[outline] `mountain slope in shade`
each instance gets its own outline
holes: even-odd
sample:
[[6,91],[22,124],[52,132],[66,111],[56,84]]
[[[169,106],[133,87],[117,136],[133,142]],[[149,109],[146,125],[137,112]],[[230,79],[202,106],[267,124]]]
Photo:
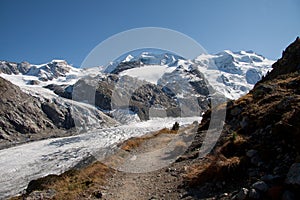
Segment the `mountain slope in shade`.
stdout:
[[[61,128],[66,130],[74,127],[74,122],[68,110],[63,108],[60,109],[56,108],[54,104],[39,101],[38,99],[31,96],[21,91],[20,88],[0,77],[0,93],[1,97],[0,102],[0,122],[1,126],[0,133],[0,145],[4,144],[7,142],[15,143],[25,141],[37,138],[49,137],[49,135],[55,135],[59,133],[58,129]],[[60,134],[63,135],[63,130],[60,130]]]
[[[41,87],[21,85],[21,88],[0,77],[0,92],[1,96],[0,103],[0,123],[1,127],[0,132],[0,148],[14,144],[22,143],[52,137],[60,137],[74,134],[78,131],[85,131],[113,126],[118,124],[117,122],[106,115],[93,106],[78,102],[75,102],[68,99],[62,98],[45,88]],[[75,124],[78,124],[78,130],[75,132]]]

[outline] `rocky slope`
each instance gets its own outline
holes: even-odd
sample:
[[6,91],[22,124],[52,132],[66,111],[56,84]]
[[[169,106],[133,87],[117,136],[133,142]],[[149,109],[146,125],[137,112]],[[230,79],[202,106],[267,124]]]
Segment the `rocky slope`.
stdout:
[[[0,142],[1,144],[22,142],[32,140],[39,138],[48,137],[57,135],[63,135],[64,130],[71,129],[74,125],[74,121],[68,108],[58,107],[55,103],[47,102],[42,102],[38,99],[27,94],[21,91],[20,88],[0,77],[0,93],[1,97],[0,102],[0,122],[1,126],[0,133]],[[61,133],[59,134],[59,129],[61,129]]]
[[47,93],[47,89],[40,88],[40,89],[30,86],[21,88],[0,77],[0,92],[1,96],[0,103],[0,122],[1,126],[0,131],[0,148],[21,143],[54,137],[59,137],[76,134],[83,131],[87,131],[93,129],[102,128],[117,125],[118,123],[100,111],[96,108],[83,103],[71,101],[71,100],[62,98],[50,92]]
[[[81,79],[73,85],[49,85],[44,87],[52,90],[60,96],[82,102],[87,102],[90,104],[95,105],[103,111],[111,113],[117,120],[119,116],[113,111],[124,110],[128,110],[133,114],[137,114],[140,120],[147,120],[151,117],[175,117],[196,116],[208,108],[209,104],[209,99],[210,92],[214,91],[211,87],[210,90],[202,74],[196,69],[187,71],[179,68],[171,73],[163,75],[159,80],[159,84],[154,84],[144,80],[126,75],[119,76],[114,74],[99,75],[94,77],[89,76]],[[193,110],[192,114],[187,112]],[[184,77],[180,76],[184,73]]]

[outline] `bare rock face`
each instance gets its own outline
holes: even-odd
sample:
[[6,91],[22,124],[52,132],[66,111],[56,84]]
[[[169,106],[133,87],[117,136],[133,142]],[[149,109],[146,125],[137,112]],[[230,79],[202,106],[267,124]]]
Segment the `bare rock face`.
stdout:
[[44,86],[44,87],[53,91],[53,92],[61,97],[69,99],[72,99],[73,85],[62,85],[50,84],[46,86]]
[[21,91],[20,88],[7,81],[4,79],[0,78],[0,93],[1,97],[0,102],[0,142],[20,142],[25,141],[29,139],[33,136],[36,136],[40,134],[50,133],[49,136],[54,133],[59,129],[69,129],[74,127],[74,122],[71,116],[70,110],[66,108],[59,107],[53,103],[43,103],[38,99],[27,94]]
[[43,103],[41,106],[41,107],[43,111],[47,116],[58,128],[62,128],[69,129],[75,126],[74,121],[74,120],[72,117],[70,108],[63,108],[59,107],[54,103]]
[[135,112],[139,114],[137,115],[143,120],[148,120],[149,118],[149,109],[156,109],[163,108],[165,111],[167,116],[178,117],[180,116],[180,110],[179,106],[172,97],[168,96],[167,94],[163,92],[162,88],[153,84],[147,84],[140,87],[134,92],[130,101],[130,109]]
[[30,67],[30,64],[27,62],[18,63],[12,62],[0,61],[0,72],[7,74],[17,74],[22,73],[20,74],[25,74],[29,71]]
[[0,77],[0,93],[1,97],[0,102],[0,121],[1,127],[2,137],[9,140],[13,140],[17,134],[28,134],[37,133],[44,130],[48,128],[55,128],[54,124],[51,122],[40,108],[41,104],[38,100],[22,92],[20,88],[5,80]]
[[140,67],[142,65],[141,61],[132,61],[130,62],[123,62],[118,65],[111,73],[114,74],[118,74],[123,71],[137,67]]

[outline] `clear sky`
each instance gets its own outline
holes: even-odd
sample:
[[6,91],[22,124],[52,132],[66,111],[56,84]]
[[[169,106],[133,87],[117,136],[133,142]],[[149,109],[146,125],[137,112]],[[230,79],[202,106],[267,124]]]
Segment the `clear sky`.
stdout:
[[0,0],[0,60],[4,60],[20,62],[25,60],[35,64],[44,63],[56,59],[64,59],[75,66],[79,66],[90,51],[102,41],[115,34],[129,29],[141,27],[162,27],[172,29],[183,33],[193,38],[199,43],[210,53],[217,53],[226,49],[235,51],[242,50],[252,50],[270,59],[276,59],[280,57],[283,49],[300,35],[300,0],[294,0],[173,0],[52,0]]

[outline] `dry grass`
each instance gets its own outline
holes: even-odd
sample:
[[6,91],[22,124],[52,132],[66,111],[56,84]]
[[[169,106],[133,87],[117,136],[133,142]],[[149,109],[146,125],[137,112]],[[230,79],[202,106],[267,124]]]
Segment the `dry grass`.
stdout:
[[75,199],[81,196],[85,193],[92,193],[97,190],[99,190],[99,186],[100,186],[104,185],[106,176],[110,170],[107,166],[104,165],[99,162],[97,162],[82,170],[73,176],[66,176],[62,179],[58,181],[53,185],[48,188],[51,188],[58,192],[57,193],[55,197],[55,199],[67,199]]
[[178,131],[167,129],[169,128],[164,128],[156,132],[149,135],[139,137],[131,138],[124,142],[124,143],[121,147],[121,149],[126,151],[130,151],[137,148],[142,145],[145,141],[152,139],[160,135],[165,134],[177,134],[178,132]]
[[241,97],[237,100],[236,100],[235,104],[240,105],[247,105],[251,102],[253,101],[253,95],[250,93],[247,94]]
[[229,178],[236,177],[236,172],[242,172],[244,165],[245,161],[242,155],[245,151],[241,151],[247,143],[247,139],[241,135],[237,135],[234,140],[226,139],[224,143],[215,149],[214,153],[207,156],[196,164],[190,166],[185,175],[185,179],[187,183],[191,186],[202,184],[208,181],[217,180],[223,180]]
[[240,165],[242,160],[238,157],[233,157],[228,159],[224,157],[220,156],[216,157],[214,156],[210,156],[207,160],[202,163],[197,164],[190,166],[187,173],[184,177],[187,182],[190,186],[199,185],[203,184],[208,181],[217,180],[221,180],[230,176],[235,172]]
[[[37,180],[36,185],[31,188],[32,191],[45,191],[52,188],[55,192],[55,196],[51,199],[59,200],[63,199],[68,200],[81,199],[84,197],[93,196],[97,191],[101,191],[101,188],[105,183],[106,176],[113,170],[99,162],[96,162],[85,168],[81,170],[71,170],[66,172],[59,176],[51,175]],[[17,200],[24,199],[24,197],[15,197],[10,200]]]

